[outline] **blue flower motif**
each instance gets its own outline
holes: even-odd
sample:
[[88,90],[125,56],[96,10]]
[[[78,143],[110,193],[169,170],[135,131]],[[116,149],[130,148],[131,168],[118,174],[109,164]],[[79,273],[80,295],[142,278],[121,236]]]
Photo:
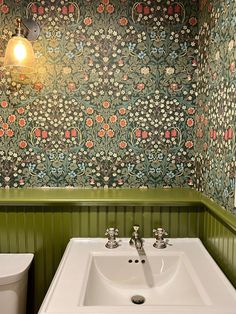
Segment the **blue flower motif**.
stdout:
[[38,174],[39,179],[40,178],[42,178],[47,174],[42,171],[41,170]]
[[150,34],[151,39],[157,38],[156,37],[156,33],[152,31]]
[[58,156],[60,160],[64,160],[65,156],[63,153],[60,153]]
[[175,165],[177,166],[177,168],[180,172],[183,171],[184,168],[183,163]]
[[74,57],[74,53],[71,51],[70,51],[66,53],[66,56],[70,59],[72,59]]
[[170,56],[172,59],[176,59],[178,56],[176,52],[174,51],[173,50],[170,54]]
[[156,47],[154,47],[151,49],[151,53],[157,53],[157,51],[158,51]]
[[148,155],[148,159],[151,160],[153,160],[154,159],[154,155],[150,153]]
[[172,179],[173,178],[175,177],[174,173],[171,171],[167,173],[168,178]]
[[136,176],[138,177],[136,178],[140,178],[139,179],[143,177],[144,175],[144,173],[140,171],[139,171]]
[[150,168],[149,171],[151,173],[155,173],[156,171],[156,169],[154,168]]
[[185,41],[184,43],[180,43],[180,46],[183,51],[186,51],[187,49],[187,44]]
[[160,47],[159,49],[158,47],[158,52],[161,54],[165,53],[165,52],[164,48]]
[[50,160],[54,160],[55,156],[53,153],[50,153],[48,157],[49,157]]
[[138,55],[139,58],[142,59],[146,56],[146,53],[143,51],[141,51]]
[[127,167],[129,172],[132,172],[134,168],[134,165],[129,163],[128,162],[128,166]]
[[76,47],[78,51],[81,51],[83,48],[83,42],[78,42],[80,43],[76,43]]
[[69,176],[73,178],[76,177],[76,173],[73,171],[72,171],[68,173]]
[[57,169],[53,167],[51,170],[51,171],[54,175],[55,173],[56,175]]
[[167,32],[163,31],[160,33],[160,37],[163,39],[167,38],[166,37],[166,33]]
[[161,152],[160,154],[157,155],[159,156],[157,156],[159,160],[161,160],[165,157],[164,156]]
[[129,43],[128,46],[129,50],[132,51],[135,49],[136,45],[137,44]]
[[78,167],[81,171],[85,170],[85,164],[84,163],[80,163],[79,162]]
[[34,171],[34,170],[36,166],[35,164],[29,163],[28,167],[30,171]]

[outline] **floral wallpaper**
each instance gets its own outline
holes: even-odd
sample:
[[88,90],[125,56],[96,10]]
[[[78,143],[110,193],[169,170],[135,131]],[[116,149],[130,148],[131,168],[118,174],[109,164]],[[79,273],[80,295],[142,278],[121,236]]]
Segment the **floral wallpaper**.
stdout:
[[196,181],[197,187],[229,210],[236,214],[236,209],[234,208],[234,190],[236,171],[235,133],[236,119],[236,70],[235,66],[236,58],[236,4],[235,0],[223,0],[219,1],[215,0],[210,1],[202,0],[200,2],[199,61],[198,72],[198,94],[197,105],[198,111],[196,117]]
[[12,76],[1,66],[0,71],[0,187],[58,187],[68,186],[91,187],[145,187],[168,186],[193,186],[195,167],[194,120],[196,109],[196,83],[198,28],[198,4],[196,0],[175,1],[171,0],[145,0],[141,1],[125,0],[82,0],[78,1],[56,0],[31,2],[22,0],[0,0],[0,54],[2,63],[7,42],[14,32],[14,20],[17,16],[30,17],[37,21],[41,29],[40,38],[32,44],[36,55],[35,73],[30,77],[24,75]]

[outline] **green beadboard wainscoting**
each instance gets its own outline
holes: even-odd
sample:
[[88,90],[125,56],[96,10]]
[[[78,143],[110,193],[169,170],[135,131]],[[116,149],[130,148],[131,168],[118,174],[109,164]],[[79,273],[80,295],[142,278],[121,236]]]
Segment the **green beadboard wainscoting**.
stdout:
[[80,190],[54,189],[0,190],[0,252],[32,252],[36,255],[30,271],[29,282],[28,314],[36,313],[45,295],[68,242],[71,237],[103,237],[107,226],[117,226],[121,237],[129,237],[134,223],[139,223],[143,237],[152,237],[152,228],[159,226],[164,227],[169,233],[169,237],[199,237],[234,285],[236,286],[236,217],[224,211],[218,206],[195,190],[175,188],[177,189],[135,190]]

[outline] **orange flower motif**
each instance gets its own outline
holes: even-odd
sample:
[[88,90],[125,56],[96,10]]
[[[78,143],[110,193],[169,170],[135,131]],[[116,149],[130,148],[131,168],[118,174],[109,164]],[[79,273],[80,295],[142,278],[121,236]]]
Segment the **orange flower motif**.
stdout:
[[46,131],[42,131],[42,138],[45,139],[48,137],[48,132]]
[[116,115],[112,115],[112,117],[111,115],[109,119],[111,123],[115,123],[117,120],[117,116]]
[[38,11],[39,15],[43,15],[44,13],[44,7],[40,6],[38,9]]
[[6,130],[7,128],[8,130],[8,124],[7,123],[3,123],[2,126],[2,128]]
[[1,9],[2,13],[7,14],[9,11],[9,7],[8,6],[4,4]]
[[109,130],[109,128],[110,128],[108,124],[107,123],[103,125],[103,129],[105,130]]
[[191,26],[195,26],[197,23],[198,22],[196,18],[195,17],[192,17],[189,19],[189,23]]
[[6,101],[2,101],[1,104],[2,107],[5,108],[8,106],[8,102]]
[[145,87],[144,83],[138,83],[137,85],[137,89],[141,91],[145,88]]
[[96,118],[95,118],[98,123],[102,123],[104,119],[103,118],[101,115],[97,115]]
[[92,24],[92,18],[90,17],[85,17],[84,20],[84,24],[88,26]]
[[192,118],[188,118],[190,119],[187,119],[187,124],[190,128],[191,127],[194,125],[194,120]]
[[142,131],[142,138],[145,139],[148,137],[148,132],[146,131]]
[[41,129],[37,128],[36,128],[34,132],[34,134],[36,137],[40,137],[41,135]]
[[26,110],[22,107],[21,107],[17,109],[17,111],[19,114],[23,114],[25,111]]
[[72,137],[76,137],[77,133],[77,130],[73,128],[72,130],[71,128],[71,135]]
[[119,142],[119,146],[122,150],[123,149],[127,147],[127,142],[123,141]]
[[0,129],[0,136],[1,138],[4,134],[4,130],[2,129]]
[[42,90],[43,86],[44,85],[40,82],[36,82],[34,85],[34,89],[38,91]]
[[189,107],[191,108],[188,108],[187,112],[189,113],[187,114],[194,114],[195,110],[193,107]]
[[111,129],[110,128],[107,132],[107,135],[112,138],[113,136],[114,138],[114,131]]
[[15,122],[16,118],[16,116],[15,115],[11,115],[8,117],[8,121],[11,123]]
[[23,140],[19,142],[19,147],[23,149],[27,147],[27,142],[24,140]]
[[123,115],[126,113],[126,109],[124,108],[120,108],[119,111],[120,114]]
[[104,6],[105,5],[101,4],[97,7],[97,12],[99,13],[103,13],[104,11]]
[[123,17],[122,16],[119,20],[119,24],[122,26],[126,26],[128,23],[128,22],[127,18]]
[[9,137],[11,137],[15,134],[14,133],[12,129],[8,129],[6,133]]
[[140,138],[142,134],[142,131],[140,129],[136,129],[135,132],[135,136],[138,138]]
[[89,117],[86,121],[86,125],[89,127],[91,127],[93,124],[93,120],[90,118]]
[[98,133],[99,138],[100,137],[103,137],[105,134],[105,130],[101,129]]
[[20,127],[24,127],[26,124],[26,123],[25,119],[21,118],[18,123]]
[[68,139],[71,137],[71,134],[69,130],[66,130],[65,133],[65,138]]
[[93,108],[90,107],[86,109],[87,114],[91,114],[89,115],[93,114],[94,111]]
[[108,5],[109,4],[109,0],[102,0],[101,3],[105,5]]
[[185,147],[190,149],[191,148],[193,147],[193,142],[191,141],[186,141],[185,143]]
[[106,9],[109,14],[112,14],[113,13],[115,9],[113,5],[109,4],[110,5],[107,5]]
[[85,146],[88,148],[92,148],[94,145],[93,141],[89,140],[87,142],[86,140]]
[[119,123],[121,127],[125,127],[127,124],[127,123],[125,119],[121,119]]
[[110,102],[108,101],[104,101],[103,104],[102,104],[105,109],[109,108],[110,106]]

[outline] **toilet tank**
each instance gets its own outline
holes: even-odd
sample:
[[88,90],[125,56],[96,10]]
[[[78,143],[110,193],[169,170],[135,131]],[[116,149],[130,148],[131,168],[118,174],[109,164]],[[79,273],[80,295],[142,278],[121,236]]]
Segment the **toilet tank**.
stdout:
[[0,254],[0,314],[26,314],[27,285],[28,277],[28,270],[33,258],[33,254],[29,253],[25,254]]

